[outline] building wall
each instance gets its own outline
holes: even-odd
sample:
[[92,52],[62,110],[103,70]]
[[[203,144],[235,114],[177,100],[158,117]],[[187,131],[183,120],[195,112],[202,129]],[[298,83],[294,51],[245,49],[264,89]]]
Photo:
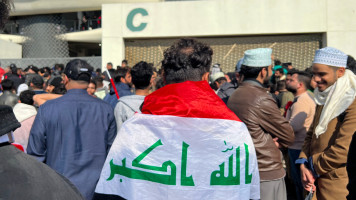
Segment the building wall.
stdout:
[[22,45],[21,45],[7,41],[0,39],[0,59],[6,58],[7,59],[15,59],[22,58]]
[[327,18],[326,16],[327,26],[326,37],[328,46],[332,46],[340,49],[346,53],[355,57],[356,55],[356,1],[352,0],[340,0],[342,1],[334,0],[327,0]]
[[[107,62],[113,62],[114,65],[120,65],[122,60],[125,56],[125,39],[153,38],[160,38],[199,37],[214,37],[245,36],[268,35],[291,34],[325,34],[323,46],[332,46],[340,49],[351,55],[356,55],[356,48],[354,36],[356,31],[355,11],[356,7],[356,2],[352,0],[297,0],[266,0],[262,1],[258,0],[220,0],[217,1],[168,2],[139,4],[104,4],[102,8],[103,24],[102,47],[102,54],[103,64]],[[130,20],[130,14],[134,17]]]

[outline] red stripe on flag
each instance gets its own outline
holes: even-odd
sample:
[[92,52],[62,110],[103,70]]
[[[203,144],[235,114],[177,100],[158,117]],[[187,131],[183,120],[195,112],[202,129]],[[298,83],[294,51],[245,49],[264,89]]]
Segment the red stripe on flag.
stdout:
[[207,81],[186,81],[186,82],[167,85],[149,95],[145,98],[142,110],[142,114],[165,115],[169,115],[181,117],[206,118],[241,121],[225,104],[215,93],[211,88]]

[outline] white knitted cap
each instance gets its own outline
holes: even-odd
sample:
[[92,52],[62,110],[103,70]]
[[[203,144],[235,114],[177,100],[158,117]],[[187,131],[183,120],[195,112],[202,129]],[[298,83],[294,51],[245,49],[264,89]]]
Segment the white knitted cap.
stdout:
[[327,66],[342,67],[346,67],[347,65],[347,60],[348,56],[346,54],[339,50],[335,48],[331,47],[325,47],[316,51],[313,63],[322,64],[329,65]]
[[252,49],[245,51],[243,61],[243,65],[251,67],[266,67],[271,65],[272,63],[271,54],[272,56],[272,49],[270,48],[258,48],[256,49]]

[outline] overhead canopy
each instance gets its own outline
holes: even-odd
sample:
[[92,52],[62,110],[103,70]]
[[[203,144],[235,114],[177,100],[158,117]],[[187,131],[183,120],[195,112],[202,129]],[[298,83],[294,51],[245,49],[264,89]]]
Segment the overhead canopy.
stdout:
[[102,37],[102,29],[100,28],[101,29],[96,29],[85,31],[73,32],[64,34],[59,36],[59,38],[61,38],[64,40],[71,42],[80,42],[97,43],[101,43]]
[[0,39],[14,43],[20,44],[24,43],[27,39],[27,37],[18,35],[2,34],[0,34]]
[[101,10],[102,4],[119,3],[137,3],[156,2],[160,2],[165,0],[74,0],[76,1],[70,0],[14,0],[14,5],[15,9],[11,13],[12,16],[29,15],[47,14],[54,13],[73,12],[84,11],[88,11]]

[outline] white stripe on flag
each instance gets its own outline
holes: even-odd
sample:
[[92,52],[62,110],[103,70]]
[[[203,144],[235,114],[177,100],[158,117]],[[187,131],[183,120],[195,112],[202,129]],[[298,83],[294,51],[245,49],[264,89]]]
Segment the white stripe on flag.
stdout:
[[259,177],[256,154],[252,140],[245,125],[241,122],[219,119],[193,118],[136,114],[131,119],[124,123],[117,136],[105,162],[96,190],[97,193],[118,195],[127,199],[260,199]]

